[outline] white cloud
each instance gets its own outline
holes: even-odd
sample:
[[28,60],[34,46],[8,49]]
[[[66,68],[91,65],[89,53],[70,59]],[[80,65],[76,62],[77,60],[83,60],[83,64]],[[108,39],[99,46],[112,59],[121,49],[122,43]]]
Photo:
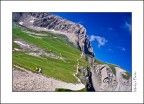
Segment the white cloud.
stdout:
[[96,37],[97,36],[91,35],[89,40],[92,41],[94,41]]
[[121,48],[121,51],[126,51],[126,49],[125,48]]
[[105,45],[108,41],[103,37],[92,35],[90,37],[90,41],[92,41],[96,40],[98,42],[98,46],[100,49],[100,47]]
[[129,31],[130,33],[132,31],[132,27],[131,24],[126,21],[123,27]]
[[113,50],[109,48],[108,51],[111,52],[115,52]]
[[109,26],[108,30],[113,31],[114,29],[110,27]]
[[97,36],[96,35],[96,39],[98,43],[98,47],[104,46],[108,41],[103,37]]
[[83,21],[79,21],[76,23],[80,24],[84,24],[84,22]]
[[122,51],[126,51],[127,50],[123,47],[116,47]]

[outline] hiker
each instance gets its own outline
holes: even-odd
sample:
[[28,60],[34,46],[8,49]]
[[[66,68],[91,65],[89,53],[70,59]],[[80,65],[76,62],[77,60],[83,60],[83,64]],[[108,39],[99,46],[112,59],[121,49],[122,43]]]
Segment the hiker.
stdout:
[[42,73],[42,68],[39,68],[38,72],[41,73]]
[[35,69],[37,72],[39,68],[37,67]]

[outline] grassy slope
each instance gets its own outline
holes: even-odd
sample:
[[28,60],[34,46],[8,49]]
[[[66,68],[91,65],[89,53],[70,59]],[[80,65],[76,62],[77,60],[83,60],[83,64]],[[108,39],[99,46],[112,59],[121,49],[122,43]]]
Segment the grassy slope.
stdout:
[[131,74],[127,72],[126,71],[126,75],[122,74],[123,78],[127,80],[131,77]]
[[[69,43],[67,38],[66,37],[62,35],[54,34],[47,32],[39,32],[37,33],[44,33],[48,35],[45,37],[39,38],[35,38],[28,35],[28,33],[22,32],[20,27],[14,26],[13,29],[13,39],[19,38],[17,39],[22,39],[28,42],[36,45],[48,51],[50,50],[54,53],[58,54],[59,56],[60,52],[63,58],[64,56],[65,61],[70,63],[65,63],[64,61],[47,57],[42,57],[40,58],[28,55],[22,52],[13,52],[13,63],[14,65],[18,65],[32,71],[35,71],[35,68],[36,66],[44,68],[42,74],[44,74],[50,77],[55,77],[53,78],[59,79],[66,82],[76,83],[78,82],[77,80],[73,75],[75,72],[76,74],[77,59],[81,57],[80,56],[81,52],[77,49],[70,43]],[[113,73],[116,74],[115,65],[102,62],[96,59],[95,58],[95,62],[99,64],[108,64],[112,70]],[[78,66],[84,66],[84,67],[88,66],[88,64],[84,59],[80,59],[79,62],[80,65]],[[13,48],[18,48],[20,49],[19,45],[13,42]],[[127,76],[122,76],[126,79],[130,78],[130,74],[126,72]],[[35,32],[37,31],[29,29],[28,31]],[[52,38],[54,37],[59,37],[57,38]],[[30,34],[33,35],[35,34]]]
[[[40,58],[28,55],[22,52],[13,52],[13,63],[14,65],[18,65],[32,71],[34,71],[36,66],[41,67],[42,67],[43,71],[42,74],[59,79],[66,82],[76,83],[78,82],[76,78],[72,75],[76,72],[77,58],[79,58],[81,53],[79,50],[67,42],[67,38],[63,36],[50,33],[46,32],[47,36],[45,37],[39,38],[31,37],[28,33],[22,32],[20,27],[14,26],[13,29],[13,39],[17,39],[15,38],[21,39],[28,42],[36,45],[46,50],[50,50],[54,53],[60,54],[61,52],[62,58],[63,56],[66,62],[63,61],[58,59],[54,59],[49,57],[42,57]],[[82,59],[80,62],[80,66],[87,66],[87,62],[86,61]],[[19,46],[17,44],[13,43],[13,48],[19,48]],[[59,37],[57,38],[52,38],[54,37]],[[68,62],[70,63],[65,63]],[[69,45],[66,45],[67,44]]]

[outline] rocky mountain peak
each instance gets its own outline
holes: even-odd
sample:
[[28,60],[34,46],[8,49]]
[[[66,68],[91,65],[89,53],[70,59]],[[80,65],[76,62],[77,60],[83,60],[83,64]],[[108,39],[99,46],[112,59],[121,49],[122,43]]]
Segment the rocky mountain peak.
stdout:
[[19,24],[30,28],[34,27],[38,27],[49,30],[56,31],[62,33],[62,34],[67,36],[70,42],[71,42],[83,52],[86,54],[93,56],[94,56],[94,53],[90,42],[86,34],[86,30],[84,26],[80,24],[64,19],[61,17],[45,12],[26,12],[22,13],[13,13],[13,21],[19,23]]

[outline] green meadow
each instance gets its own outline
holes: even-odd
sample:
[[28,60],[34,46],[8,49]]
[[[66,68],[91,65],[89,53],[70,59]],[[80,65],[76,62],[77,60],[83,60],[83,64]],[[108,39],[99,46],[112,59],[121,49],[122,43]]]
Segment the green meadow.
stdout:
[[[44,32],[45,35],[46,33],[46,36],[41,36],[42,37],[40,38],[36,38],[40,36],[36,36],[35,34],[30,34],[23,31],[23,28],[18,26],[13,26],[13,40],[18,39],[20,39],[29,43],[34,44],[34,45],[43,49],[48,52],[49,51],[57,55],[61,55],[63,57],[64,61],[59,59],[55,59],[50,57],[43,56],[41,57],[37,57],[29,55],[24,52],[20,51],[13,51],[12,55],[13,65],[16,65],[24,68],[28,70],[36,72],[35,71],[35,67],[41,67],[42,69],[42,74],[47,76],[50,77],[67,82],[74,83],[78,83],[77,79],[72,75],[76,73],[77,63],[77,59],[81,57],[81,51],[79,50],[71,44],[65,36],[58,34],[53,34],[48,32]],[[83,59],[82,58],[79,62],[79,66],[83,66],[85,67],[89,64]],[[20,49],[21,47],[15,43],[13,41],[13,49],[16,48]],[[35,37],[33,37],[33,35],[35,35]],[[56,37],[58,38],[53,38]],[[27,31],[29,31],[28,29]]]

